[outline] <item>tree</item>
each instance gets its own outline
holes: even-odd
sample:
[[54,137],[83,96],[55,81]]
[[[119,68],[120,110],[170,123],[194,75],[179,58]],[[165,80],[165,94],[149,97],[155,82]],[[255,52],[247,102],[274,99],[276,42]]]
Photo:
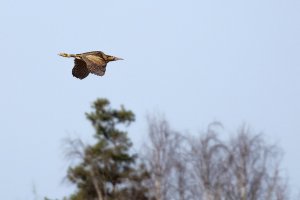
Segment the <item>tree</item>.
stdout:
[[238,131],[238,133],[229,140],[221,139],[218,133],[218,128],[223,126],[219,123],[212,123],[204,133],[196,136],[184,136],[171,129],[167,121],[164,119],[151,118],[148,122],[149,126],[148,134],[150,139],[149,147],[145,157],[147,161],[148,170],[151,176],[152,184],[149,188],[155,196],[157,200],[186,200],[184,199],[194,200],[284,200],[288,199],[285,181],[280,170],[280,166],[282,155],[280,149],[275,145],[270,145],[266,142],[261,134],[252,134],[249,130],[244,127]]
[[244,127],[239,130],[238,135],[230,141],[230,155],[231,161],[228,166],[230,169],[228,172],[227,186],[228,192],[227,196],[234,197],[244,200],[260,199],[263,200],[282,200],[287,199],[286,185],[280,173],[280,165],[282,154],[279,148],[274,145],[268,145],[264,140],[261,135],[251,135],[247,129]]
[[193,174],[191,177],[195,177],[190,181],[194,181],[198,187],[193,191],[194,195],[194,199],[198,199],[215,200],[233,200],[237,199],[244,200],[283,200],[288,199],[286,189],[286,185],[280,171],[281,153],[280,149],[276,146],[267,144],[261,134],[252,134],[244,127],[239,130],[237,135],[228,142],[220,140],[216,132],[209,129],[207,133],[203,135],[198,139],[190,139],[191,149],[189,157]]
[[184,141],[183,137],[178,133],[174,131],[170,128],[169,123],[164,118],[157,116],[148,117],[148,130],[149,142],[146,151],[145,158],[147,165],[149,171],[151,175],[151,179],[149,187],[157,200],[162,200],[177,199],[184,200],[186,196],[187,190],[187,180],[185,177],[187,173],[185,161],[183,159],[182,153]]
[[190,172],[189,178],[193,185],[190,189],[193,197],[193,199],[220,200],[222,196],[223,189],[222,187],[226,184],[225,179],[226,175],[228,158],[227,157],[229,150],[226,144],[223,143],[218,137],[213,127],[220,124],[216,123],[208,127],[207,131],[199,136],[189,138],[189,148],[187,152],[187,159],[189,164]]
[[130,154],[129,151],[132,145],[131,141],[127,138],[127,133],[118,129],[123,125],[128,126],[135,118],[133,112],[126,110],[122,105],[119,110],[113,109],[109,106],[109,101],[105,99],[97,99],[92,106],[93,111],[86,114],[87,118],[92,124],[96,132],[95,137],[97,142],[93,145],[86,145],[79,139],[67,141],[69,147],[68,154],[69,158],[78,158],[80,163],[69,168],[67,176],[68,180],[77,185],[77,191],[69,198],[72,200],[107,200],[138,199],[142,200],[150,199],[144,183],[148,178],[148,174],[143,165],[136,163],[137,158],[137,154]]

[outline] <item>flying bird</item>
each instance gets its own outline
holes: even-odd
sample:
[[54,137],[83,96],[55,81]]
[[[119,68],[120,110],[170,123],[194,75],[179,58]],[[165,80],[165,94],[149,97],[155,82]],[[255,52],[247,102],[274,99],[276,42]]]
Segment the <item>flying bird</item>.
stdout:
[[72,75],[77,78],[82,79],[86,78],[89,74],[90,73],[100,76],[102,76],[105,74],[106,68],[107,63],[111,61],[123,60],[122,58],[114,57],[116,56],[107,55],[100,51],[90,51],[92,52],[88,52],[79,54],[74,54],[60,53],[57,55],[64,57],[69,57],[75,58],[74,62],[74,66],[72,70]]

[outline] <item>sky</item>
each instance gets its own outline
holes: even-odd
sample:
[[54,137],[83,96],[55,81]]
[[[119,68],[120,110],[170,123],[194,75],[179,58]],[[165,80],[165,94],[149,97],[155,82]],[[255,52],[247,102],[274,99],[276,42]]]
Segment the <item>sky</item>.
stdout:
[[[122,104],[136,114],[136,121],[129,129],[137,153],[142,149],[142,143],[147,143],[146,138],[147,127],[146,118],[147,114],[155,112],[163,112],[173,128],[184,133],[197,134],[206,129],[207,125],[216,120],[221,122],[228,133],[234,133],[244,123],[250,126],[255,133],[263,132],[268,142],[275,143],[283,149],[284,155],[282,170],[289,178],[290,187],[294,191],[300,191],[300,161],[299,157],[300,125],[300,19],[300,1],[296,0],[212,0],[208,1],[196,0],[181,1],[177,0],[136,0],[116,1],[89,0],[85,1],[72,0],[58,1],[18,0],[0,2],[0,53],[1,57],[0,100],[0,195],[1,199],[14,200],[34,199],[33,190],[41,197],[59,198],[69,195],[75,188],[63,180],[69,163],[64,157],[64,137],[79,137],[89,141],[94,133],[92,128],[83,113],[91,111],[90,104],[98,98],[108,98],[114,108]],[[75,79],[71,74],[73,60],[57,56],[58,52],[77,53],[97,50],[126,59],[108,64],[105,76],[99,77],[92,75],[83,80]]]

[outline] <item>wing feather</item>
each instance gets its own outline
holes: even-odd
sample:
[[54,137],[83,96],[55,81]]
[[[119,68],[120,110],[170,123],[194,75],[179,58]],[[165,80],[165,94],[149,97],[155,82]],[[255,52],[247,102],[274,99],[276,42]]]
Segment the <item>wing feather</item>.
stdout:
[[99,76],[103,76],[105,74],[106,68],[106,64],[107,64],[104,59],[98,56],[92,55],[87,55],[81,58],[86,62],[87,69],[92,73]]
[[82,79],[86,78],[89,74],[90,73],[85,62],[84,61],[79,59],[75,59],[74,62],[75,65],[74,66],[72,70],[72,75],[77,78]]

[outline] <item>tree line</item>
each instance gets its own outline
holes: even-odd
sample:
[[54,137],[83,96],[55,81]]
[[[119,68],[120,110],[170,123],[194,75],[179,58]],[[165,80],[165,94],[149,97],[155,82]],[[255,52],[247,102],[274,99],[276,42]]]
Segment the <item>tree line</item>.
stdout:
[[94,137],[95,141],[93,144],[86,144],[80,139],[68,139],[65,144],[67,148],[66,154],[70,160],[76,160],[75,164],[69,167],[66,177],[68,181],[76,186],[76,190],[69,196],[63,199],[68,200],[285,200],[290,199],[286,179],[282,174],[281,162],[282,158],[282,151],[278,146],[267,143],[262,134],[254,134],[245,126],[239,129],[237,133],[226,139],[222,138],[217,129],[223,125],[216,122],[209,125],[208,129],[197,135],[186,135],[172,129],[167,120],[162,117],[156,116],[148,116],[148,139],[143,152],[134,153],[132,149],[132,143],[125,128],[135,121],[135,114],[123,106],[117,109],[111,108],[110,103],[107,99],[98,99],[92,105],[92,111],[85,115],[95,129]]

